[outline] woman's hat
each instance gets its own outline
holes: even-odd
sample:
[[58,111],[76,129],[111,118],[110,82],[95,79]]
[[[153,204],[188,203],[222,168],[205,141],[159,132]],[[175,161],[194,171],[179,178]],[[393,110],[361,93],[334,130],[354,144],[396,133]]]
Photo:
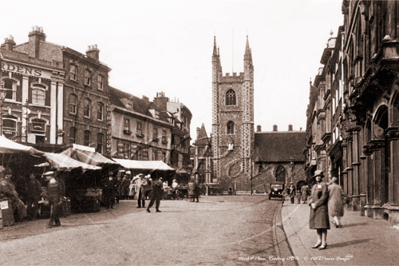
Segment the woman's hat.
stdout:
[[320,176],[324,176],[323,171],[321,170],[316,170],[314,176],[312,177]]
[[48,176],[52,175],[53,176],[54,175],[54,171],[49,171],[47,172],[46,172],[42,175],[44,176]]
[[128,170],[127,172],[126,170],[126,174],[129,175],[132,173]]

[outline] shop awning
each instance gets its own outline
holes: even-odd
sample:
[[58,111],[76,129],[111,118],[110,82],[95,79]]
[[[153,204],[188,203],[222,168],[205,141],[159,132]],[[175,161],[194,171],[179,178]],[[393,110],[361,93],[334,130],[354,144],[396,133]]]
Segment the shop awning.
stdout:
[[176,170],[166,164],[162,161],[145,161],[133,160],[119,159],[113,158],[113,160],[114,160],[125,168],[127,169],[131,169],[152,170],[172,171]]
[[0,153],[9,153],[26,152],[32,155],[36,155],[39,156],[44,154],[44,153],[32,147],[23,145],[15,142],[3,136],[0,136]]
[[[53,167],[60,171],[69,171],[76,168],[82,168],[83,171],[92,170],[101,170],[101,167],[95,166],[78,161],[64,154],[48,153],[44,153],[44,156],[51,165],[51,167]],[[43,165],[45,164],[40,164]]]
[[99,166],[109,165],[113,165],[117,166],[119,164],[118,163],[112,160],[105,157],[99,153],[86,150],[84,150],[73,148],[69,148],[61,153],[81,162],[92,165]]

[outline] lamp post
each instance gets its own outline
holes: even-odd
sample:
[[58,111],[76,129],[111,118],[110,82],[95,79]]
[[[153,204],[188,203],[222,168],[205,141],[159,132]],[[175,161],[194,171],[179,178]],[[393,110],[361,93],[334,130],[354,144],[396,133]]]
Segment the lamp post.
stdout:
[[27,143],[28,133],[28,116],[30,113],[30,109],[28,108],[29,106],[28,100],[27,98],[25,102],[22,106],[23,110],[22,114],[25,121],[24,132],[25,143]]
[[3,125],[2,112],[3,102],[6,96],[7,90],[8,89],[4,89],[4,85],[3,82],[0,82],[0,136],[4,135],[3,134]]
[[294,168],[294,158],[292,155],[290,158],[291,173],[291,182],[293,182]]

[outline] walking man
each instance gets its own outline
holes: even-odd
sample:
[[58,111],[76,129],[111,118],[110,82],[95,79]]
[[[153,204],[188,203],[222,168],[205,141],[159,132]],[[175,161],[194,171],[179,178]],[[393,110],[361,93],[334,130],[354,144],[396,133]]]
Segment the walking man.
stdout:
[[31,173],[29,176],[30,179],[27,184],[27,209],[28,219],[31,220],[36,220],[38,215],[38,202],[40,199],[42,191],[40,182],[35,178],[35,174]]
[[162,197],[163,189],[162,190],[163,184],[163,178],[161,177],[160,176],[159,180],[153,182],[152,188],[151,199],[150,203],[147,209],[147,212],[150,212],[150,209],[154,203],[155,201],[156,205],[156,212],[161,212],[159,209],[161,197]]
[[60,183],[55,178],[55,174],[52,170],[43,174],[47,181],[49,181],[47,188],[47,194],[48,200],[50,204],[50,219],[47,228],[51,228],[53,227],[53,223],[55,222],[55,226],[61,226],[61,224],[59,218],[62,206],[62,200],[61,191],[62,191]]

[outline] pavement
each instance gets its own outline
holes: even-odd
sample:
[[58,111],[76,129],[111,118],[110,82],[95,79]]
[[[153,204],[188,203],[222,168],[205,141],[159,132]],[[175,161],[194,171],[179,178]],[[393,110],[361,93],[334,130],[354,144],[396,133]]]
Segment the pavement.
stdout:
[[283,204],[281,213],[282,225],[291,249],[294,255],[294,258],[281,257],[282,264],[285,265],[389,265],[398,265],[397,256],[399,248],[399,230],[389,225],[388,221],[382,220],[375,220],[369,217],[361,216],[359,212],[345,210],[345,213],[341,220],[342,224],[342,228],[336,228],[332,222],[327,234],[327,249],[321,250],[310,248],[317,243],[317,235],[316,230],[309,229],[309,217],[310,207],[306,204],[293,204],[287,199]]

